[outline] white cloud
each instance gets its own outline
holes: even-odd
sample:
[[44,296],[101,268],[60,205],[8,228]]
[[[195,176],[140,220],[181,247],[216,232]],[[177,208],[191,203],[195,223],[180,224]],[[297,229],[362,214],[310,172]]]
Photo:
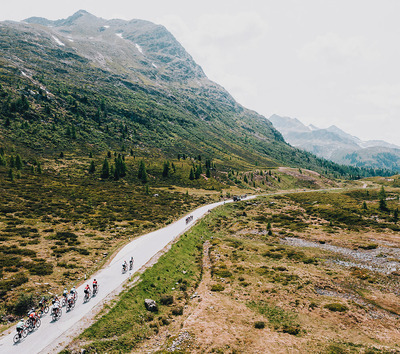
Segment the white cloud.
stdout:
[[361,87],[356,97],[359,100],[363,103],[367,103],[375,105],[376,107],[390,111],[391,110],[400,109],[400,82],[395,84],[383,84],[372,86],[367,86]]
[[234,41],[235,42],[247,42],[256,40],[263,36],[267,31],[268,27],[266,21],[257,13],[248,12],[246,13],[224,14],[210,14],[200,17],[197,24],[198,31],[201,36],[202,41],[208,42],[225,43]]
[[360,60],[367,61],[374,61],[379,58],[379,53],[375,50],[371,44],[367,43],[367,40],[361,36],[343,37],[331,32],[324,35],[319,35],[312,41],[306,44],[299,50],[298,54],[301,59],[312,62],[323,62],[330,65],[333,64],[345,64],[350,62],[355,63]]

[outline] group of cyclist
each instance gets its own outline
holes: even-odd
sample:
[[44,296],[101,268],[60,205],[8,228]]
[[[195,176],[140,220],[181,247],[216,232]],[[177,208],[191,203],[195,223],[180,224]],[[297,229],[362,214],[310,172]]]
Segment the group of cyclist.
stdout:
[[[28,313],[28,319],[21,318],[17,324],[16,329],[17,333],[14,337],[14,343],[19,342],[22,337],[25,337],[28,332],[40,326],[40,317],[45,313],[49,312],[48,300],[43,296],[39,303],[37,309],[35,308],[30,309]],[[61,316],[62,311],[61,309],[64,305],[68,311],[74,307],[78,297],[78,293],[74,285],[69,292],[66,287],[61,298],[61,301],[57,295],[55,295],[52,300],[52,306],[51,315],[55,321],[57,319]],[[98,283],[95,278],[93,281],[93,296],[98,292]],[[89,284],[87,284],[84,290],[85,296],[92,296]]]
[[191,216],[186,217],[185,222],[186,220],[186,224],[190,223],[193,219],[193,215],[189,215]]
[[[125,260],[122,265],[122,272],[125,273],[128,269],[128,264],[126,260]],[[132,256],[129,261],[129,270],[132,270],[133,269],[133,265],[134,261]]]
[[87,284],[84,290],[84,302],[88,301],[90,298],[91,297],[96,295],[98,291],[98,284],[96,279],[94,279],[92,284],[93,292],[92,291],[90,288],[89,284]]

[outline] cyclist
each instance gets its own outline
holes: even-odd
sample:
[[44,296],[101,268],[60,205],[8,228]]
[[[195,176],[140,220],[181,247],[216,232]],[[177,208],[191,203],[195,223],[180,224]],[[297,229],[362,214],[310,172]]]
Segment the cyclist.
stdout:
[[21,339],[25,326],[24,320],[22,317],[19,322],[17,324],[16,329],[19,336]]
[[130,266],[130,270],[132,270],[134,261],[132,255],[129,262]]
[[55,296],[55,298],[53,300],[53,312],[58,313],[61,307],[60,302],[57,296]]
[[53,300],[52,298],[52,302],[53,306],[56,302],[59,302],[59,299],[57,295],[54,295]]
[[122,268],[124,272],[127,270],[127,264],[126,259],[122,265]]
[[70,309],[72,307],[75,300],[74,297],[74,295],[70,293],[69,295],[68,293],[67,300],[67,305]]
[[90,293],[90,288],[89,284],[87,284],[84,290],[84,292],[88,297]]
[[70,293],[74,298],[75,301],[76,299],[77,291],[75,287],[76,286],[73,286],[70,291]]
[[93,286],[92,284],[93,288],[93,292],[97,292],[97,286],[98,284],[96,279],[93,280]]
[[29,312],[29,318],[31,322],[33,328],[34,327],[35,327],[38,317],[38,316],[34,308],[32,308]]
[[47,302],[46,298],[43,296],[39,302],[39,307],[43,308],[44,307],[46,306]]

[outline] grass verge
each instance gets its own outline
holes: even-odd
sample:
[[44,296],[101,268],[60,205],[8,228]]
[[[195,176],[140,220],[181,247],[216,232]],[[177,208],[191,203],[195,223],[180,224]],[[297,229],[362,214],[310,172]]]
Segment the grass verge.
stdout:
[[[168,325],[174,316],[180,315],[181,311],[177,312],[176,309],[184,306],[191,292],[196,288],[201,278],[202,243],[209,237],[209,232],[206,227],[205,221],[200,221],[194,228],[181,237],[179,241],[172,245],[171,249],[167,254],[163,255],[153,267],[146,270],[142,275],[138,285],[122,293],[118,302],[112,309],[97,322],[82,333],[78,340],[82,346],[89,352],[126,352],[131,350],[146,337],[158,332],[160,326]],[[148,298],[155,300],[159,306],[157,313],[148,312],[145,308],[143,301]],[[173,300],[163,305],[166,295]],[[68,349],[64,353],[69,353]]]

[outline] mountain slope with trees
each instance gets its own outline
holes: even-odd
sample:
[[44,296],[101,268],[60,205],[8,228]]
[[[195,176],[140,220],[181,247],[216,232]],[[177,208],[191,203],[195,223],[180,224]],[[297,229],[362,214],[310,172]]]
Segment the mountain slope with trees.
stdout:
[[100,152],[110,149],[122,151],[150,150],[160,156],[175,156],[180,152],[195,156],[199,154],[213,158],[224,168],[236,167],[241,169],[256,166],[272,167],[282,165],[301,167],[348,176],[370,175],[378,172],[347,168],[336,165],[289,146],[266,118],[241,106],[223,88],[209,80],[187,52],[164,27],[145,21],[104,20],[81,10],[65,20],[51,21],[40,18],[30,18],[21,23],[7,22],[0,23],[0,94],[1,98],[0,117],[0,134],[6,148],[16,148],[37,156],[50,156],[67,150],[75,153]]

